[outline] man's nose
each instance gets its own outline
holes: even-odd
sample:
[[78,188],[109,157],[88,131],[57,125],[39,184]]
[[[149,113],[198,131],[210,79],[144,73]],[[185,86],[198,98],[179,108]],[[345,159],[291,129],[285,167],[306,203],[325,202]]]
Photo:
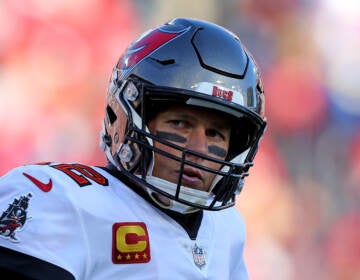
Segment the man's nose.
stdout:
[[193,129],[189,136],[186,147],[188,149],[197,152],[197,153],[206,154],[208,153],[208,146],[206,133],[205,129],[201,128],[202,127],[198,127]]

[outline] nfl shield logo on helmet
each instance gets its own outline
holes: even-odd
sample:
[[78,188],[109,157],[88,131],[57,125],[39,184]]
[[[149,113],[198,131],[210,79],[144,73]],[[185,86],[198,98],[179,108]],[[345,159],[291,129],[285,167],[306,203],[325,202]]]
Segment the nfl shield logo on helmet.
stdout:
[[194,247],[192,248],[192,252],[195,265],[197,266],[201,269],[206,263],[205,258],[205,254],[204,250],[195,243]]

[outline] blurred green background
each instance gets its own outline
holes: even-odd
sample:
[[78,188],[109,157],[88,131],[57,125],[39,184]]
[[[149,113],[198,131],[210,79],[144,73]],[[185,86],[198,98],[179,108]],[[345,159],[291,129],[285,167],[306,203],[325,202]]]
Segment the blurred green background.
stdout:
[[236,205],[246,220],[248,238],[245,251],[245,256],[251,280],[360,279],[360,76],[360,2],[355,0],[225,0],[221,1],[211,0],[182,1],[112,0],[1,0],[0,8],[0,175],[18,165],[42,161],[66,161],[100,165],[105,162],[105,157],[98,145],[107,85],[112,68],[128,43],[148,29],[175,17],[192,17],[213,21],[235,32],[253,54],[262,71],[266,96],[266,113],[269,125],[249,177]]

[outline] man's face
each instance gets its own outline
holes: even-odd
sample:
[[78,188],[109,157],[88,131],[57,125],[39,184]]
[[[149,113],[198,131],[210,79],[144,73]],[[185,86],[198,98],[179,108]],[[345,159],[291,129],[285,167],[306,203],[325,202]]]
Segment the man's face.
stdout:
[[[160,113],[153,119],[149,122],[148,126],[151,133],[163,139],[190,150],[212,157],[223,160],[227,154],[229,146],[231,127],[230,120],[224,116],[224,114],[212,112],[208,110],[182,105],[174,106]],[[214,174],[185,164],[181,185],[204,191],[208,190],[215,175]],[[180,171],[180,162],[168,158],[155,152],[155,165],[153,171],[154,176],[170,181],[177,184]],[[187,155],[186,160],[217,170],[221,168],[220,164],[191,155]],[[155,141],[154,146],[171,154],[181,158],[181,152],[169,147]]]

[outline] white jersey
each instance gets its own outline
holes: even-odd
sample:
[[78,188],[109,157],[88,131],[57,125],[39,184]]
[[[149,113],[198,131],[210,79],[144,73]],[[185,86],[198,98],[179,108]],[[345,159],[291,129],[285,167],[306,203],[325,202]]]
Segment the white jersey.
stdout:
[[0,178],[0,246],[26,254],[55,265],[71,274],[73,279],[187,279],[248,279],[243,257],[245,229],[243,220],[235,207],[219,211],[204,211],[202,221],[196,239],[192,240],[182,226],[162,211],[147,201],[115,177],[100,167],[91,167],[79,164],[52,164],[20,166]]

